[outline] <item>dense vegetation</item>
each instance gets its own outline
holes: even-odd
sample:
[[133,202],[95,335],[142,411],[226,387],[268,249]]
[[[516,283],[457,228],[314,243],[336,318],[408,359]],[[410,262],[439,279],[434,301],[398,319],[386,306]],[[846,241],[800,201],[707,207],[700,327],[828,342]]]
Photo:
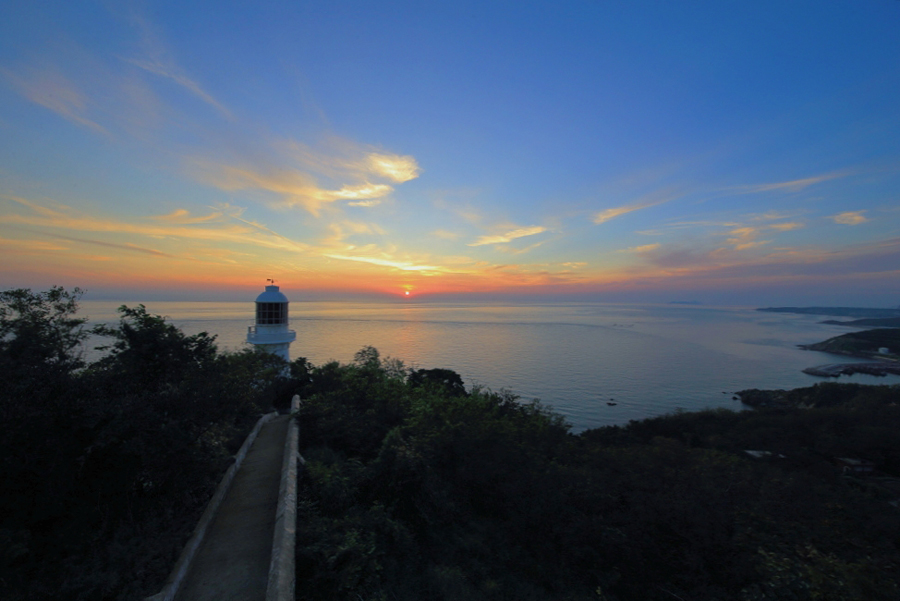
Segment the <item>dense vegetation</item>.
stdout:
[[[894,503],[900,492],[891,476],[900,475],[900,388],[825,384],[795,391],[805,409],[789,406],[738,413],[724,410],[684,413],[571,435],[560,418],[537,403],[523,403],[510,394],[449,387],[445,378],[410,377],[396,362],[382,363],[374,349],[363,349],[353,365],[330,364],[314,369],[300,413],[302,453],[307,461],[302,483],[298,532],[298,599],[605,599],[609,600],[734,599],[896,599],[900,594],[900,516]],[[876,461],[881,471],[873,478],[843,476],[833,462],[838,456]],[[744,450],[769,451],[768,459],[753,459]]]
[[284,362],[263,352],[220,353],[209,335],[187,336],[160,317],[148,314],[144,307],[121,307],[121,320],[116,326],[102,326],[93,330],[110,341],[105,357],[87,366],[80,351],[88,331],[76,313],[80,291],[55,288],[37,293],[22,289],[0,292],[0,570],[0,598],[9,601],[20,599],[136,599],[158,591],[232,456],[261,412],[270,410],[283,382],[277,376]]
[[[0,599],[136,599],[158,591],[228,461],[259,414],[299,392],[304,399],[299,414],[304,468],[298,501],[297,598],[307,600],[531,599],[656,600],[689,599],[719,600],[900,599],[900,486],[900,388],[828,384],[785,392],[743,391],[758,410],[682,413],[572,435],[561,417],[537,403],[524,403],[509,393],[467,388],[457,373],[443,369],[409,369],[365,346],[352,364],[292,362],[287,380],[280,359],[255,352],[221,353],[207,334],[187,336],[141,307],[122,307],[120,323],[95,329],[110,340],[106,356],[86,366],[78,353],[87,330],[75,315],[78,293],[56,288],[41,294],[19,289],[0,293],[0,442]],[[836,458],[862,459],[878,466],[874,475],[841,474]]]

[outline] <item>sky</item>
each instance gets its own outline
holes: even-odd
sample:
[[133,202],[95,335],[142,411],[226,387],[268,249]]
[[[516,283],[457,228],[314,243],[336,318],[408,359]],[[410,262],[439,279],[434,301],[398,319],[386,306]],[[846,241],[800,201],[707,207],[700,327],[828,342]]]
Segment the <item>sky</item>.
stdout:
[[292,299],[515,299],[632,302],[696,301],[719,304],[897,306],[900,294],[900,0],[627,1],[605,0],[407,2],[299,1],[12,1],[0,4],[0,288],[82,287],[89,298],[247,300],[272,277]]

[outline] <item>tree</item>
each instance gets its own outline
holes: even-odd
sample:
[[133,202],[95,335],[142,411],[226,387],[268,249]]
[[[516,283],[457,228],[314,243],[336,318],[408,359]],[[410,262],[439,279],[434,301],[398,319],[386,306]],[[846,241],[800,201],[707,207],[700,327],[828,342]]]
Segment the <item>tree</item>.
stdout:
[[93,334],[114,338],[114,343],[98,349],[111,351],[95,365],[95,370],[112,372],[124,388],[135,391],[158,391],[164,388],[177,387],[184,383],[186,374],[209,369],[217,357],[215,337],[205,332],[188,336],[160,315],[150,315],[143,304],[133,308],[123,305],[118,309],[122,316],[118,327],[114,328],[104,325],[95,326]]
[[86,319],[74,317],[83,291],[78,288],[68,291],[61,287],[54,287],[47,291],[37,292],[22,288],[0,292],[0,404],[3,418],[11,419],[17,410],[36,409],[50,397],[64,393],[74,372],[85,365],[79,349],[87,334],[83,327]]
[[435,369],[420,369],[413,371],[410,375],[408,380],[411,385],[418,386],[435,386],[452,396],[466,396],[466,392],[464,383],[460,375],[453,370],[437,368]]

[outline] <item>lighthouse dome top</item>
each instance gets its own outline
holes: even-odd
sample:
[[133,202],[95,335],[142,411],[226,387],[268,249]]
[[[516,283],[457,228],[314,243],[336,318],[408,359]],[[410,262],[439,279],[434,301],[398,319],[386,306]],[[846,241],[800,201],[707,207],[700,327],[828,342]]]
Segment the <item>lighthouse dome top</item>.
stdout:
[[267,285],[264,292],[259,295],[256,299],[256,303],[287,303],[289,302],[286,296],[279,291],[279,287],[276,285]]

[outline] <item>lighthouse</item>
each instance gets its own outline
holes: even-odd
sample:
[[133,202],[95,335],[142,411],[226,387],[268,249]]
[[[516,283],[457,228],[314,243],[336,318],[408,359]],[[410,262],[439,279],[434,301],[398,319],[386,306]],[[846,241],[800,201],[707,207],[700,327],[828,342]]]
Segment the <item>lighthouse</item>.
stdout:
[[288,308],[289,301],[285,295],[279,291],[279,287],[270,279],[270,285],[265,286],[265,291],[256,298],[256,317],[255,326],[248,326],[247,342],[257,346],[266,351],[277,355],[290,362],[289,350],[290,345],[296,338],[296,332],[289,329]]

